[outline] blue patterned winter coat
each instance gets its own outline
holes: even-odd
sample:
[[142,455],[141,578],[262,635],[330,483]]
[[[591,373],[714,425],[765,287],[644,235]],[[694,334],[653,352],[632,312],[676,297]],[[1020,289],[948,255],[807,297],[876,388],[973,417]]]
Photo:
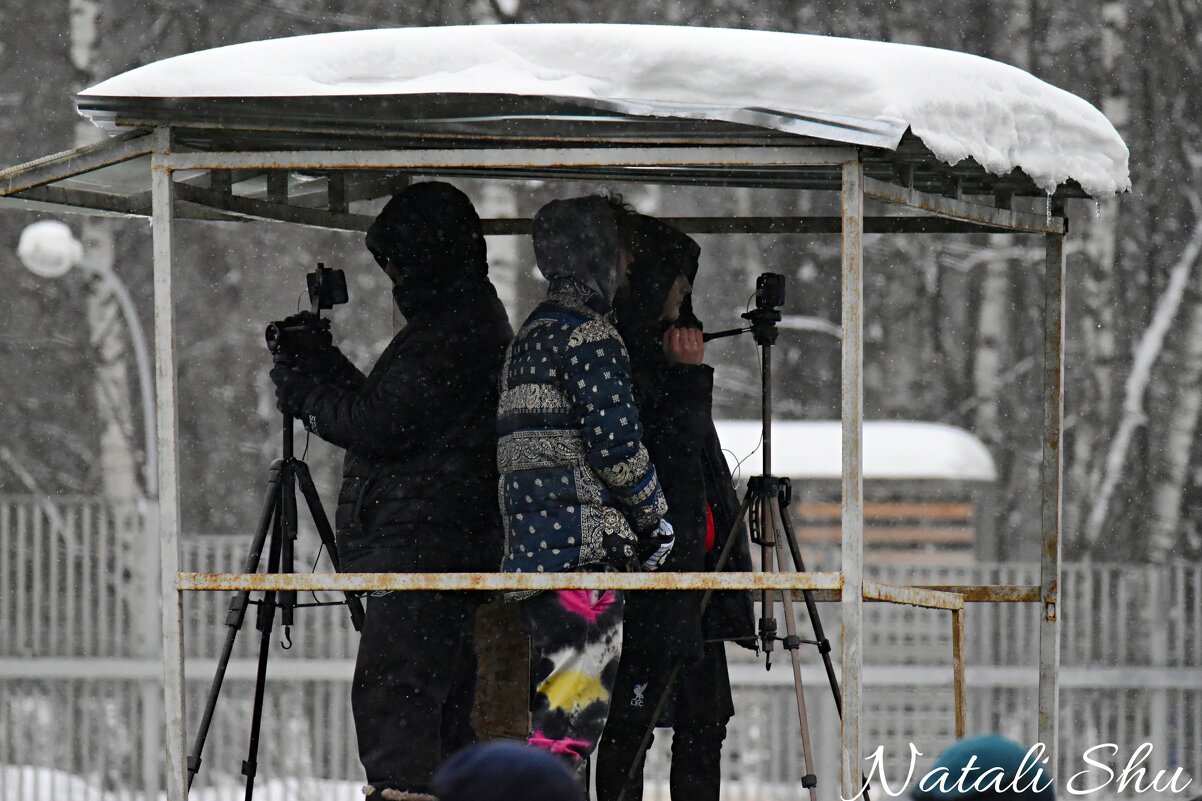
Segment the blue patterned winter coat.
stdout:
[[[514,339],[502,370],[498,418],[501,515],[506,529],[505,572],[560,572],[597,564],[623,569],[637,562],[639,535],[653,531],[668,509],[654,469],[641,442],[642,431],[633,397],[628,353],[607,314],[611,300],[600,288],[615,286],[612,274],[585,283],[591,270],[615,269],[616,234],[603,199],[557,201],[559,214],[542,215],[542,237],[537,216],[534,229],[538,265],[551,282],[547,299],[534,310]],[[556,236],[575,223],[589,226],[582,236]],[[548,222],[555,227],[551,235],[544,229]]]

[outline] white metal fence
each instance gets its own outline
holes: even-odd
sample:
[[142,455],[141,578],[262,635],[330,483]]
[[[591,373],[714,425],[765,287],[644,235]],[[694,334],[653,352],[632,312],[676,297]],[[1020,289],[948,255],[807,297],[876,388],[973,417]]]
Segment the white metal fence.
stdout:
[[[157,625],[157,554],[136,505],[106,505],[94,499],[0,497],[0,801],[39,801],[68,792],[72,798],[131,801],[157,797],[161,779],[160,697]],[[1067,565],[1062,586],[1061,775],[1081,770],[1084,749],[1107,741],[1118,745],[1124,761],[1142,742],[1154,743],[1150,770],[1181,768],[1202,779],[1202,567],[1181,563],[1159,568],[1098,564]],[[290,651],[273,648],[259,772],[263,799],[355,799],[358,773],[348,689],[357,638],[342,607],[299,609]],[[892,777],[904,778],[911,741],[924,753],[919,772],[954,738],[948,613],[871,603],[865,609],[865,744],[885,746]],[[737,710],[723,755],[729,800],[794,798],[802,767],[790,673],[780,652],[770,673],[746,650],[730,647]],[[1034,741],[1038,611],[1030,604],[971,604],[966,617],[970,731],[999,731],[1022,742]],[[256,635],[249,617],[238,643],[194,795],[223,801],[241,792],[239,769],[246,752]],[[185,603],[190,731],[194,728],[225,632],[226,593],[189,593]],[[892,566],[868,569],[868,577],[886,582],[1038,584],[1038,565]],[[806,653],[805,683],[820,780],[829,789],[837,786],[838,722],[824,674],[813,651]],[[239,535],[187,537],[182,562],[185,570],[240,570],[251,536]],[[667,735],[658,738],[647,768],[653,791],[667,778]],[[302,532],[298,570],[313,563],[315,536]],[[837,605],[821,605],[829,636],[837,635]]]

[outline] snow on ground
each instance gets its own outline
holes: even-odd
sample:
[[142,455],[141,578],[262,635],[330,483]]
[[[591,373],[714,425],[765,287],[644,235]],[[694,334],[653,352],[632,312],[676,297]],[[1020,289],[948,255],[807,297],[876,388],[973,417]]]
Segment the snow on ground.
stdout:
[[517,25],[389,29],[330,33],[239,44],[175,57],[124,73],[84,91],[85,95],[128,97],[234,97],[380,95],[434,93],[491,93],[556,96],[593,101],[620,101],[623,110],[635,114],[749,121],[749,112],[769,112],[757,123],[782,130],[813,130],[813,123],[834,122],[846,141],[894,147],[907,126],[942,160],[952,164],[971,156],[996,175],[1019,167],[1047,192],[1071,177],[1094,197],[1129,189],[1128,150],[1110,122],[1087,101],[1048,84],[1015,67],[968,54],[918,46],[778,32],[663,26],[588,24]]
[[[965,430],[938,423],[903,421],[868,421],[863,424],[863,470],[865,479],[994,481],[997,476],[992,458],[982,442]],[[842,452],[842,430],[840,421],[773,421],[773,474],[785,477],[838,480],[841,476]],[[734,473],[741,460],[740,479],[762,472],[761,422],[746,420],[718,420],[716,426],[730,468]]]

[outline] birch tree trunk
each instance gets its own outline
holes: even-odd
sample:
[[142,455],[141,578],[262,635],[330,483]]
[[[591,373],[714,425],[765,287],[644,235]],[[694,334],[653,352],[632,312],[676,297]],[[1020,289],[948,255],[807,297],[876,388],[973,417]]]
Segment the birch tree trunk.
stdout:
[[1009,299],[1008,284],[1011,279],[1005,258],[1000,255],[987,261],[981,287],[980,304],[977,320],[977,347],[973,365],[974,391],[977,401],[974,418],[975,432],[995,454],[1003,443],[999,404],[999,395],[1004,368],[1004,344],[1008,338],[1006,307]]
[[[976,349],[973,360],[973,388],[976,404],[973,415],[975,432],[1000,465],[1004,446],[1004,438],[999,401],[1006,357],[1005,346],[1009,336],[1007,322],[1008,283],[1012,279],[1004,256],[999,254],[987,260],[981,285],[977,324]],[[978,521],[978,556],[989,561],[1001,558],[999,505],[995,492],[988,502],[979,504],[978,514],[985,518]],[[1001,247],[1010,238],[1005,235],[993,235],[990,242]]]
[[[100,476],[103,495],[113,501],[126,502],[144,494],[138,478],[133,407],[127,357],[129,352],[128,334],[121,310],[110,286],[99,278],[92,278],[88,286],[87,315],[95,367],[94,390],[99,418]],[[78,92],[96,81],[96,52],[101,8],[98,0],[69,0],[72,62],[79,77]],[[98,267],[111,269],[114,259],[114,238],[111,221],[101,217],[84,217],[81,234],[85,257],[89,263]],[[82,117],[75,125],[75,146],[81,146],[103,139],[102,131]]]
[[[1069,546],[1081,544],[1080,530],[1085,511],[1100,488],[1103,461],[1100,454],[1104,433],[1113,423],[1115,411],[1114,368],[1116,354],[1115,335],[1115,290],[1113,277],[1117,269],[1118,199],[1110,198],[1099,203],[1096,214],[1089,225],[1085,246],[1087,258],[1081,289],[1083,307],[1077,331],[1083,346],[1086,371],[1083,383],[1078,384],[1080,397],[1070,400],[1074,413],[1064,515],[1064,529]],[[1108,2],[1102,7],[1103,112],[1120,131],[1129,119],[1123,80],[1123,61],[1126,51],[1127,15],[1125,2]]]

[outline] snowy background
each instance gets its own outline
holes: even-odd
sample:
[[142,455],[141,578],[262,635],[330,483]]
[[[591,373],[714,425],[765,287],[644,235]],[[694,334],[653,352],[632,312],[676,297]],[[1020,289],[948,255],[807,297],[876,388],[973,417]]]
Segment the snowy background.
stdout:
[[[189,0],[8,0],[0,6],[0,160],[11,165],[95,139],[100,132],[76,116],[69,94],[145,63],[184,53],[257,39],[389,26],[533,22],[644,22],[793,31],[937,46],[996,59],[1087,99],[1106,114],[1130,147],[1132,192],[1113,200],[1070,203],[1066,417],[1063,747],[1070,756],[1098,742],[1155,743],[1149,766],[1202,776],[1202,436],[1202,302],[1197,261],[1202,244],[1202,109],[1202,8],[1182,0],[890,2],[808,0],[754,4],[737,0],[587,3],[228,0],[220,5]],[[20,231],[43,216],[6,210],[0,220],[0,799],[140,798],[160,785],[154,547],[142,529],[142,422],[132,350],[111,293],[78,270],[56,281],[27,273],[15,254]],[[909,550],[868,556],[874,574],[950,582],[1037,583],[1041,242],[1032,236],[865,237],[866,419],[942,423],[971,433],[993,459],[994,481],[869,482],[869,500],[883,505],[879,526],[910,532]],[[262,325],[295,310],[305,274],[318,259],[347,270],[352,302],[334,312],[336,333],[355,362],[368,365],[393,330],[386,283],[356,236],[255,225],[179,223],[177,271],[185,568],[229,567],[241,559],[278,438]],[[781,332],[775,398],[782,419],[834,420],[839,410],[838,237],[703,237],[697,311],[711,329],[732,326],[764,269],[788,276],[786,314],[803,323]],[[353,635],[334,609],[304,614],[293,653],[275,659],[261,782],[288,798],[353,797],[357,767],[346,696]],[[947,622],[929,612],[872,608],[869,615],[866,741],[902,755],[911,739],[930,757],[951,741]],[[1034,609],[973,609],[968,623],[970,728],[1034,739]],[[729,799],[762,798],[800,773],[786,674],[747,663],[735,668],[739,705],[726,752]],[[640,211],[668,216],[836,213],[838,198],[785,191],[697,190],[617,186]],[[147,223],[67,220],[92,261],[110,266],[128,286],[145,326],[151,322],[150,237]],[[198,789],[232,798],[244,749],[249,690],[242,661],[235,669]],[[758,361],[749,339],[711,343],[706,360],[717,367],[716,413],[749,419],[758,413]],[[517,322],[542,295],[526,240],[496,237],[488,243],[493,276]],[[461,182],[485,216],[527,216],[550,199],[596,190],[595,185]],[[191,731],[218,645],[224,598],[188,598]],[[831,484],[814,477],[803,498],[814,563],[829,565]],[[815,665],[807,676],[820,759],[832,787],[835,719]],[[327,499],[336,487],[338,455],[315,441],[307,456]],[[244,636],[237,658],[250,659],[250,636]],[[665,777],[661,749],[651,773]]]

